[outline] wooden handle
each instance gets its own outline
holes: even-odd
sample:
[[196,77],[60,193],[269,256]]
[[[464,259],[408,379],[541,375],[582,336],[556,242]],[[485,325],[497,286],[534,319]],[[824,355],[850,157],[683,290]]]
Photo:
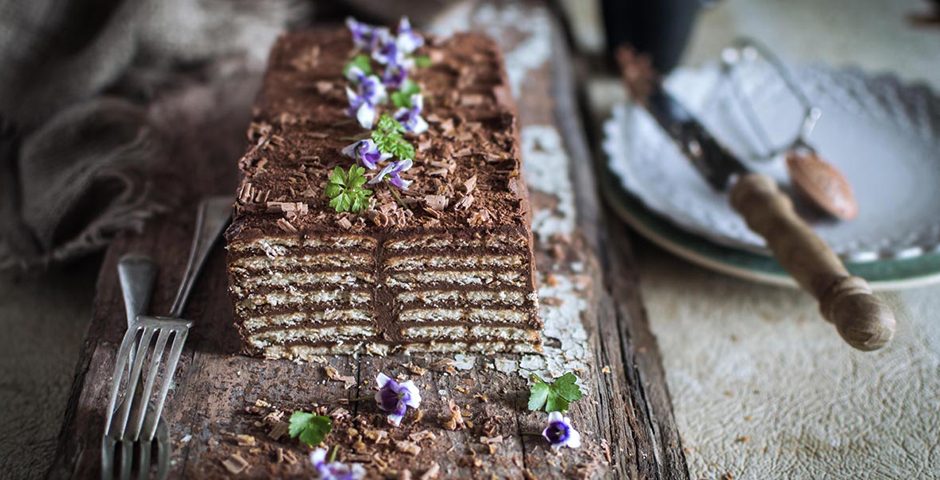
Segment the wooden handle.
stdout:
[[777,260],[794,278],[800,286],[818,300],[823,317],[836,326],[840,334],[851,346],[864,351],[875,350],[885,345],[893,336],[896,323],[893,313],[885,304],[872,295],[871,289],[864,279],[849,275],[842,262],[796,213],[789,198],[779,190],[775,182],[765,175],[751,173],[741,177],[730,191],[731,206],[742,215],[749,228],[763,237]]

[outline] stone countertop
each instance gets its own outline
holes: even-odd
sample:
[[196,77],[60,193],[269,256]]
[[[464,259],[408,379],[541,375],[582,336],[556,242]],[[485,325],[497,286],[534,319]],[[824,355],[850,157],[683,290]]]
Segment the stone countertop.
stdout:
[[[940,396],[940,285],[882,295],[898,315],[898,332],[892,343],[880,352],[862,353],[847,347],[832,327],[821,319],[812,298],[803,292],[749,283],[699,268],[642,241],[635,249],[640,263],[642,296],[659,343],[678,426],[692,478],[937,478],[940,474]],[[839,65],[855,64],[874,72],[892,71],[906,80],[923,81],[940,91],[940,29],[911,28],[906,15],[927,11],[927,2],[914,1],[881,2],[877,0],[791,1],[726,0],[702,14],[683,64],[693,65],[716,58],[721,48],[737,35],[748,35],[772,46],[785,60],[799,62],[821,61]],[[588,90],[594,112],[606,111],[619,90],[616,79],[593,79]]]

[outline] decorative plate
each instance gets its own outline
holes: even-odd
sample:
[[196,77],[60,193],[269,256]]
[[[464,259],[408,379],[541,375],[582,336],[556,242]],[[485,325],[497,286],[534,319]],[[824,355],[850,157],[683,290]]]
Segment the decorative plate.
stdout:
[[[911,86],[890,75],[871,76],[855,68],[837,69],[815,65],[794,68],[794,74],[812,103],[822,109],[823,115],[807,140],[849,179],[859,204],[858,218],[843,222],[826,219],[805,209],[800,210],[814,228],[845,261],[856,264],[884,260],[908,259],[940,252],[940,98],[925,86]],[[623,188],[650,210],[682,228],[721,245],[761,255],[769,255],[762,239],[750,231],[728,203],[727,196],[710,188],[645,110],[623,103],[613,108],[613,115],[604,126],[608,167]],[[681,70],[670,76],[665,87],[684,103],[730,149],[746,159],[754,140],[726,97],[733,95],[727,82],[721,80],[717,65]],[[771,139],[777,142],[793,137],[799,126],[800,108],[782,82],[775,76],[749,68],[746,75],[739,75],[740,86]],[[768,162],[746,160],[753,169],[772,175],[786,189],[790,185],[781,158]]]
[[[796,288],[795,282],[773,258],[714,243],[679,227],[645,207],[643,203],[626,191],[617,177],[609,172],[600,179],[603,193],[615,212],[636,231],[654,243],[674,254],[700,266],[751,281]],[[884,259],[875,261],[857,262],[846,261],[846,266],[852,274],[865,278],[874,290],[879,291],[912,288],[940,282],[940,252],[908,258]]]

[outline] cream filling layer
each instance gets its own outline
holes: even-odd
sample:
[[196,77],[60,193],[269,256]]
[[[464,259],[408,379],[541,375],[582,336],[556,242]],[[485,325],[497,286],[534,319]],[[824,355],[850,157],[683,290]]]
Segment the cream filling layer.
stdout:
[[390,274],[386,281],[388,286],[409,290],[427,284],[450,284],[466,286],[479,285],[489,285],[493,284],[520,287],[524,287],[526,283],[526,277],[523,273],[516,271],[505,271],[499,272],[478,270],[476,271],[434,271],[395,273]]
[[375,282],[374,274],[367,272],[350,271],[348,272],[274,272],[267,274],[250,276],[239,280],[237,285],[233,286],[233,291],[240,295],[247,289],[259,287],[282,287],[296,285],[326,285],[353,286],[370,285]]
[[361,340],[373,337],[376,332],[372,326],[352,325],[345,326],[335,326],[312,328],[290,329],[270,331],[248,337],[247,342],[257,348],[263,348],[270,345],[299,341],[314,343],[325,341],[335,343],[351,340]]
[[358,309],[329,309],[324,311],[302,312],[298,312],[247,318],[243,323],[244,328],[250,332],[261,328],[270,327],[291,327],[300,323],[309,324],[315,324],[325,322],[335,322],[339,321],[352,322],[361,322],[372,321],[372,313],[367,311]]
[[389,240],[384,243],[384,247],[388,250],[395,250],[399,251],[420,248],[513,248],[525,245],[525,239],[517,235],[503,234],[494,234],[483,238],[467,239],[456,239],[449,235],[431,235],[418,238],[400,239]]
[[410,309],[402,311],[399,315],[398,322],[405,322],[427,323],[434,322],[459,322],[464,321],[476,323],[498,322],[523,324],[529,321],[529,309],[520,310],[505,309],[466,308],[468,309]]
[[261,305],[274,306],[288,305],[300,303],[324,303],[358,305],[372,302],[372,293],[367,291],[347,291],[341,290],[308,292],[291,292],[277,291],[264,294],[251,294],[243,300],[236,303],[236,307],[240,309],[252,309]]
[[429,290],[417,292],[403,292],[396,296],[397,302],[402,303],[420,302],[425,305],[432,306],[436,304],[447,302],[467,301],[476,304],[487,304],[498,303],[516,305],[524,305],[527,295],[521,291],[487,290],[461,291],[457,290]]
[[229,250],[234,252],[259,251],[267,253],[271,252],[277,255],[283,255],[287,253],[289,248],[304,247],[348,249],[355,248],[374,250],[378,243],[376,239],[372,237],[359,235],[323,235],[301,239],[297,237],[262,237],[248,241],[241,241],[233,243],[228,246]]
[[233,266],[256,270],[262,269],[304,266],[311,267],[327,267],[341,269],[352,267],[372,267],[374,263],[374,256],[370,253],[341,252],[343,253],[322,253],[302,255],[282,256],[273,257],[261,256],[244,257],[236,259],[230,264]]
[[469,326],[439,326],[429,325],[427,326],[412,326],[401,329],[402,336],[406,338],[417,339],[431,338],[435,339],[458,340],[470,337],[485,337],[489,339],[496,339],[506,341],[519,341],[536,342],[539,338],[539,331],[512,327]]
[[490,268],[495,267],[506,268],[517,267],[524,264],[525,260],[521,255],[478,255],[456,256],[415,255],[391,257],[385,260],[384,265],[388,268],[394,270],[413,270],[429,268]]

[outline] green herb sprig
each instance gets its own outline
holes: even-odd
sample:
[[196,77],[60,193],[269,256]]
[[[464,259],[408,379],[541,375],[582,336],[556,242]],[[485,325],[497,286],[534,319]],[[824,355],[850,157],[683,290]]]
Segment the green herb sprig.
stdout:
[[349,72],[353,67],[357,67],[366,75],[371,75],[372,73],[371,61],[368,55],[362,54],[357,54],[347,63],[343,70],[344,77],[348,76]]
[[531,376],[532,383],[528,404],[529,411],[537,411],[543,409],[547,412],[564,412],[568,410],[570,403],[580,400],[583,395],[577,383],[577,378],[572,372],[568,372],[549,383],[545,382],[542,378],[535,374]]
[[412,103],[411,99],[413,95],[421,93],[421,88],[417,83],[409,79],[403,82],[399,89],[391,94],[392,103],[399,108],[412,108]]
[[382,114],[379,119],[375,129],[372,133],[371,138],[381,152],[390,154],[401,160],[414,159],[415,153],[414,147],[403,135],[405,128],[396,120],[387,114]]
[[329,205],[337,212],[347,212],[357,213],[365,209],[368,205],[368,200],[373,191],[364,187],[366,181],[365,168],[352,164],[346,172],[339,166],[335,167],[329,178],[325,193],[330,200]]
[[319,445],[332,430],[332,421],[328,416],[316,415],[312,413],[301,411],[294,411],[289,420],[289,427],[288,432],[291,438],[299,438],[300,441],[311,447]]

